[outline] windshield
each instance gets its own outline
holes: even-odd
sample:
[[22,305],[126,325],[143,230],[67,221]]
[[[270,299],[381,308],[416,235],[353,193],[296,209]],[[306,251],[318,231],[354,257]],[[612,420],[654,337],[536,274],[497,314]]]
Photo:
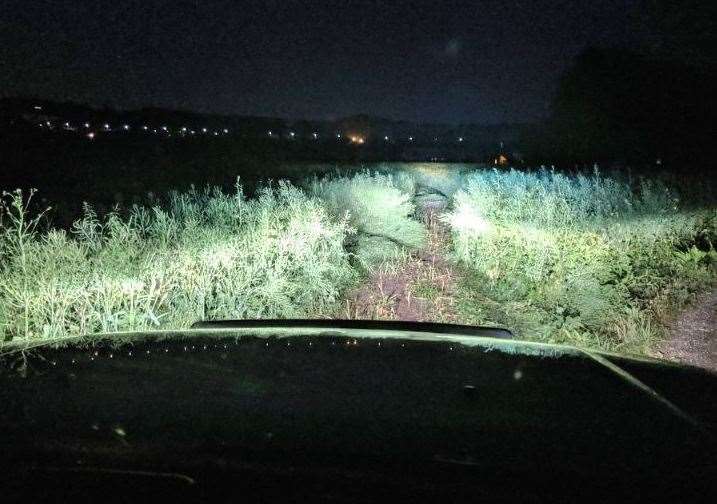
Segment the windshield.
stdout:
[[715,67],[706,50],[708,7],[672,8],[668,3],[422,2],[135,2],[55,3],[6,0],[0,13],[1,92],[0,129],[0,341],[11,348],[92,335],[187,329],[204,320],[301,319],[427,322],[504,328],[516,339],[671,360],[717,370],[716,340],[717,312],[717,195],[713,176],[715,101],[710,89]]

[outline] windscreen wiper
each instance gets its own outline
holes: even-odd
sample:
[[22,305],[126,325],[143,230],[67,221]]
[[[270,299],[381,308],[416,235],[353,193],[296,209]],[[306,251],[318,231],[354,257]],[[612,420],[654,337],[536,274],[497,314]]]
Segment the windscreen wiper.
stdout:
[[199,321],[192,324],[192,329],[231,329],[264,328],[318,328],[322,329],[383,330],[429,333],[441,333],[449,335],[467,336],[506,339],[513,339],[512,331],[502,328],[439,323],[402,321],[357,320],[309,319],[249,319],[247,320],[221,320]]

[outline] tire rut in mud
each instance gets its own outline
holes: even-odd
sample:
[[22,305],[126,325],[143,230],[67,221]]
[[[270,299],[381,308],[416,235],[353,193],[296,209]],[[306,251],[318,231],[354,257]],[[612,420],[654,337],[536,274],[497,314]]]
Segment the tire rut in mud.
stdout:
[[439,218],[439,214],[448,207],[449,197],[434,188],[419,185],[414,196],[415,212],[414,218],[427,227],[427,241],[425,246],[412,252],[406,261],[401,263],[398,267],[386,267],[382,265],[374,269],[360,286],[349,293],[339,316],[343,318],[356,319],[375,319],[412,321],[458,322],[454,303],[454,297],[457,281],[457,275],[454,266],[446,257],[450,239],[450,233],[446,225]]

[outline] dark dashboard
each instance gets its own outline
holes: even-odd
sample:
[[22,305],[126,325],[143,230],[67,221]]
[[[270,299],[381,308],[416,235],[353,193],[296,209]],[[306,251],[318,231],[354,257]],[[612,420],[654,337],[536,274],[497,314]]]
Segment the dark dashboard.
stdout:
[[171,500],[175,502],[282,501],[359,502],[383,499],[553,502],[598,499],[692,501],[713,494],[716,479],[715,440],[717,378],[708,372],[645,360],[639,361],[496,338],[424,331],[386,332],[375,328],[284,327],[202,328],[175,334],[151,334],[121,341],[95,341],[4,355],[0,382],[0,424],[3,434],[4,497],[22,502]]

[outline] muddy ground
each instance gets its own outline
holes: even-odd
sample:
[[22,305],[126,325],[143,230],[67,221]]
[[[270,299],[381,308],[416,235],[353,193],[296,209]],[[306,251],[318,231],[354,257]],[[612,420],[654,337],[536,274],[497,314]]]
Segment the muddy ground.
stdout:
[[660,356],[667,359],[705,368],[717,372],[717,288],[710,292],[699,296],[671,325],[668,338],[659,349]]

